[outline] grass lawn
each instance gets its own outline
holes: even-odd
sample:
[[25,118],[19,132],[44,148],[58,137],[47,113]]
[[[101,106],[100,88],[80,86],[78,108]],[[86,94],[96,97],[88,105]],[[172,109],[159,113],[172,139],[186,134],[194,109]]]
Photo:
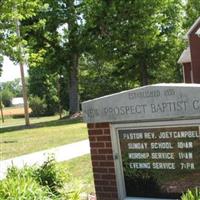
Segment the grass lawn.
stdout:
[[66,170],[70,172],[70,173],[74,179],[78,180],[79,185],[82,186],[82,191],[89,193],[94,193],[95,191],[93,177],[92,171],[92,167],[90,155],[87,155],[80,157],[67,161],[58,164],[58,165],[63,167],[67,169]]
[[[27,128],[19,124],[24,124],[24,119],[16,119],[16,121],[13,119],[6,119],[5,125],[1,126],[0,135],[0,160],[2,160],[13,157],[33,152],[50,148],[71,143],[82,140],[88,138],[87,133],[86,125],[79,120],[70,120],[68,119],[58,120],[58,115],[53,117],[35,118],[31,119],[31,127]],[[16,122],[19,125],[15,125]]]
[[[13,118],[9,116],[7,116],[5,117],[5,121],[4,123],[0,122],[1,124],[1,128],[7,127],[14,126],[24,125],[25,123],[25,119],[23,118]],[[58,120],[59,118],[60,117],[56,115],[56,116],[40,117],[30,117],[30,123],[32,124],[44,122],[50,122],[48,121]]]

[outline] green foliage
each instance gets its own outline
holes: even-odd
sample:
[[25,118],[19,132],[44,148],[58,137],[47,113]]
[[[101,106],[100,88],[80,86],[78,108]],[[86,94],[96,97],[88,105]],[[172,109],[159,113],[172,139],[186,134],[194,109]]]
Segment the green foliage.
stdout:
[[181,200],[200,200],[200,188],[194,188],[196,189],[189,190],[184,194],[182,195]]
[[4,106],[7,107],[11,106],[11,102],[13,97],[14,97],[14,94],[7,88],[6,88],[0,92],[0,94],[1,100]]
[[106,95],[117,92],[136,86],[136,85],[129,80],[124,80],[122,76],[120,77],[115,77],[113,73],[113,71],[117,68],[109,62],[104,62],[103,60],[99,60],[94,56],[86,54],[82,56],[80,64],[80,86],[79,90],[80,92],[80,96],[82,101],[87,100]]
[[58,194],[59,189],[62,188],[62,187],[67,180],[69,180],[69,174],[66,173],[62,168],[57,166],[55,161],[54,159],[49,157],[47,161],[39,168],[36,171],[35,177],[38,179],[39,183],[43,186],[48,186],[48,187],[52,193],[57,194]]
[[22,87],[20,83],[20,79],[14,79],[16,80],[1,83],[1,89],[0,93],[1,97],[3,103],[6,107],[11,106],[11,102],[12,98],[16,97],[20,97],[24,96],[22,94]]
[[3,105],[1,98],[0,101],[0,109],[3,109],[4,107],[4,103]]
[[[88,38],[90,46],[90,52],[96,55],[103,60],[110,63],[115,66],[113,74],[120,82],[120,77],[123,77],[121,84],[125,80],[130,80],[133,84],[129,85],[142,85],[154,83],[161,81],[169,82],[174,80],[178,82],[177,77],[180,77],[180,67],[176,63],[182,48],[180,41],[182,21],[182,3],[177,1],[139,0],[125,2],[121,0],[117,1],[87,1],[89,5],[85,16],[86,20],[86,28],[88,28]],[[170,75],[164,73],[160,76],[160,72],[163,67],[169,69]]]
[[28,176],[28,173],[24,174],[21,172],[18,173],[16,169],[10,169],[8,177],[0,182],[0,199],[3,200],[14,200],[18,199],[23,200],[50,200],[49,196],[49,192],[47,188],[43,187],[30,176]]
[[9,92],[13,93],[14,97],[21,97],[23,96],[22,91],[22,87],[21,82],[19,78],[16,79],[12,81],[8,81],[1,84],[1,86],[2,90],[6,90],[4,89],[11,91]]
[[45,103],[45,100],[40,98],[41,97],[35,96],[31,96],[29,99],[29,105],[31,109],[32,110],[31,115],[35,117],[44,116],[46,112],[47,106]]
[[[181,37],[182,36],[183,8],[182,1],[152,0],[145,0],[127,1],[125,4],[123,0],[113,1],[76,1],[76,5],[71,1],[53,1],[45,0],[49,9],[40,12],[30,20],[25,20],[24,25],[30,25],[41,19],[44,21],[43,28],[33,30],[31,29],[26,39],[29,43],[32,51],[29,58],[30,66],[40,68],[40,74],[42,66],[46,68],[46,73],[50,75],[56,72],[60,75],[67,77],[63,89],[67,94],[59,96],[62,106],[68,108],[72,104],[64,105],[64,102],[71,101],[71,95],[77,92],[76,85],[80,78],[79,88],[81,100],[84,100],[143,85],[161,82],[178,82],[182,81],[181,67],[177,63],[178,58],[183,48]],[[80,75],[76,74],[78,70],[78,63],[80,67]],[[41,80],[42,84],[45,85],[45,80]],[[73,84],[74,92],[70,89]],[[37,82],[38,88],[41,88]]]
[[[184,7],[188,16],[191,15],[190,20],[198,15],[199,11],[199,4],[198,0],[179,1],[169,0],[140,0],[128,1],[120,0],[112,1],[80,0],[76,1],[72,0],[45,0],[41,1],[37,0],[11,0],[2,2],[0,21],[0,43],[2,51],[15,61],[22,59],[17,50],[19,45],[23,46],[24,51],[22,56],[27,55],[30,69],[30,76],[29,87],[31,96],[37,96],[44,100],[48,111],[47,115],[54,114],[58,107],[74,111],[78,110],[78,88],[79,86],[81,101],[85,100],[119,91],[136,87],[143,85],[161,82],[182,82],[181,66],[176,63],[184,46],[182,40],[183,30],[182,26],[185,14]],[[20,22],[21,37],[17,37],[16,32],[16,21]],[[64,77],[60,82],[59,77]]]
[[[48,5],[48,9],[38,12],[37,15],[30,19],[23,21],[23,26],[31,26],[40,20],[44,22],[43,26],[38,29],[29,29],[25,36],[30,46],[29,67],[45,67],[48,75],[52,75],[56,73],[63,76],[68,77],[63,90],[68,91],[59,96],[63,108],[70,107],[70,110],[73,110],[72,107],[76,107],[76,111],[78,111],[77,107],[79,98],[78,97],[78,64],[80,55],[82,52],[82,48],[84,41],[82,38],[82,29],[81,16],[80,9],[81,5],[80,1],[75,1],[71,0],[67,1],[60,0],[58,1],[54,1],[44,0],[43,3]],[[65,94],[65,101],[63,101],[63,94]],[[70,103],[65,103],[68,99]]]
[[187,17],[185,17],[185,26],[187,32],[188,30],[195,22],[199,17],[200,15],[200,1],[198,0],[188,0],[185,7],[186,7],[186,13]]
[[25,167],[22,169],[18,169],[14,166],[8,169],[8,173],[6,179],[0,181],[0,200],[14,200],[18,199],[23,200],[79,200],[79,192],[75,189],[72,191],[64,191],[64,186],[72,181],[69,174],[60,167],[58,167],[54,159],[50,157],[41,167]]
[[[22,35],[18,35],[17,32],[17,24],[20,25],[21,20],[29,19],[36,15],[36,10],[41,10],[45,8],[40,0],[10,0],[8,1],[2,1],[0,5],[0,10],[1,14],[0,19],[0,32],[1,38],[0,36],[1,52],[5,55],[6,55],[14,61],[17,62],[23,60],[24,54],[24,53],[28,53],[27,42],[23,37],[23,33]],[[24,47],[24,52],[22,53],[19,47],[19,46]],[[34,28],[38,27],[37,26],[36,23]],[[30,30],[30,27],[26,27],[26,29],[29,28]]]
[[[41,114],[44,115],[54,115],[58,110],[59,99],[58,96],[58,88],[57,84],[58,80],[58,77],[56,73],[51,74],[46,67],[38,66],[39,67],[32,68],[30,69],[29,74],[29,93],[31,97],[32,95],[32,101],[31,105],[33,106],[33,101],[34,103],[35,107],[37,103],[38,107],[39,107],[42,103],[43,107]],[[34,100],[35,96],[37,98]],[[34,109],[34,111],[36,111],[35,109],[36,107]]]

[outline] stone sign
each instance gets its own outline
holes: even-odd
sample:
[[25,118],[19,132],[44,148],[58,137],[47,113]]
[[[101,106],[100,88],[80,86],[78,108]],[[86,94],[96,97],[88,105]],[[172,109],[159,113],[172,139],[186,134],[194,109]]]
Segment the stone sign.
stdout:
[[98,122],[121,122],[130,120],[139,121],[147,120],[168,119],[194,117],[200,116],[200,85],[198,84],[157,84],[159,85],[147,86],[139,89],[135,89],[115,94],[92,100],[93,101],[87,101],[82,104],[82,108],[84,116],[84,121],[89,123]]
[[187,190],[189,188],[193,188],[200,184],[200,134],[198,126],[191,126],[187,127],[181,127],[150,128],[142,129],[135,129],[131,128],[118,130],[120,145],[122,161],[126,192],[127,196],[136,197],[170,198],[175,199],[180,198],[182,192]]
[[84,121],[87,122],[90,144],[96,194],[98,200],[132,200],[136,198],[180,199],[181,194],[191,188],[200,187],[200,84],[159,84],[130,90],[103,97],[88,101],[82,103]]

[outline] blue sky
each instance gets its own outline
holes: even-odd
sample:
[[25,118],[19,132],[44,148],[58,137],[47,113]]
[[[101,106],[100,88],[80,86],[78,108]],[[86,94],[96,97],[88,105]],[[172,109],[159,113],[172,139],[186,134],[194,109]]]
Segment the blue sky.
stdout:
[[[3,68],[3,72],[1,77],[0,78],[0,82],[4,82],[14,80],[16,78],[20,78],[20,70],[19,65],[15,65],[11,62],[13,61],[10,61],[8,57],[4,57]],[[24,67],[25,71],[25,76],[27,76],[27,66]]]

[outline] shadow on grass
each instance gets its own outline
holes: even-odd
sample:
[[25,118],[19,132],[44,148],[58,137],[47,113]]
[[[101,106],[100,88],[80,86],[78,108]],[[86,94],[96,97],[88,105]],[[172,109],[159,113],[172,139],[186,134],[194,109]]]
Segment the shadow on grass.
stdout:
[[78,118],[80,119],[70,119],[64,118],[66,119],[51,120],[53,121],[42,122],[34,123],[32,124],[28,127],[24,125],[20,125],[12,126],[5,127],[0,129],[0,134],[7,132],[19,131],[20,130],[33,129],[45,127],[52,127],[66,125],[70,125],[82,122],[82,119]]

